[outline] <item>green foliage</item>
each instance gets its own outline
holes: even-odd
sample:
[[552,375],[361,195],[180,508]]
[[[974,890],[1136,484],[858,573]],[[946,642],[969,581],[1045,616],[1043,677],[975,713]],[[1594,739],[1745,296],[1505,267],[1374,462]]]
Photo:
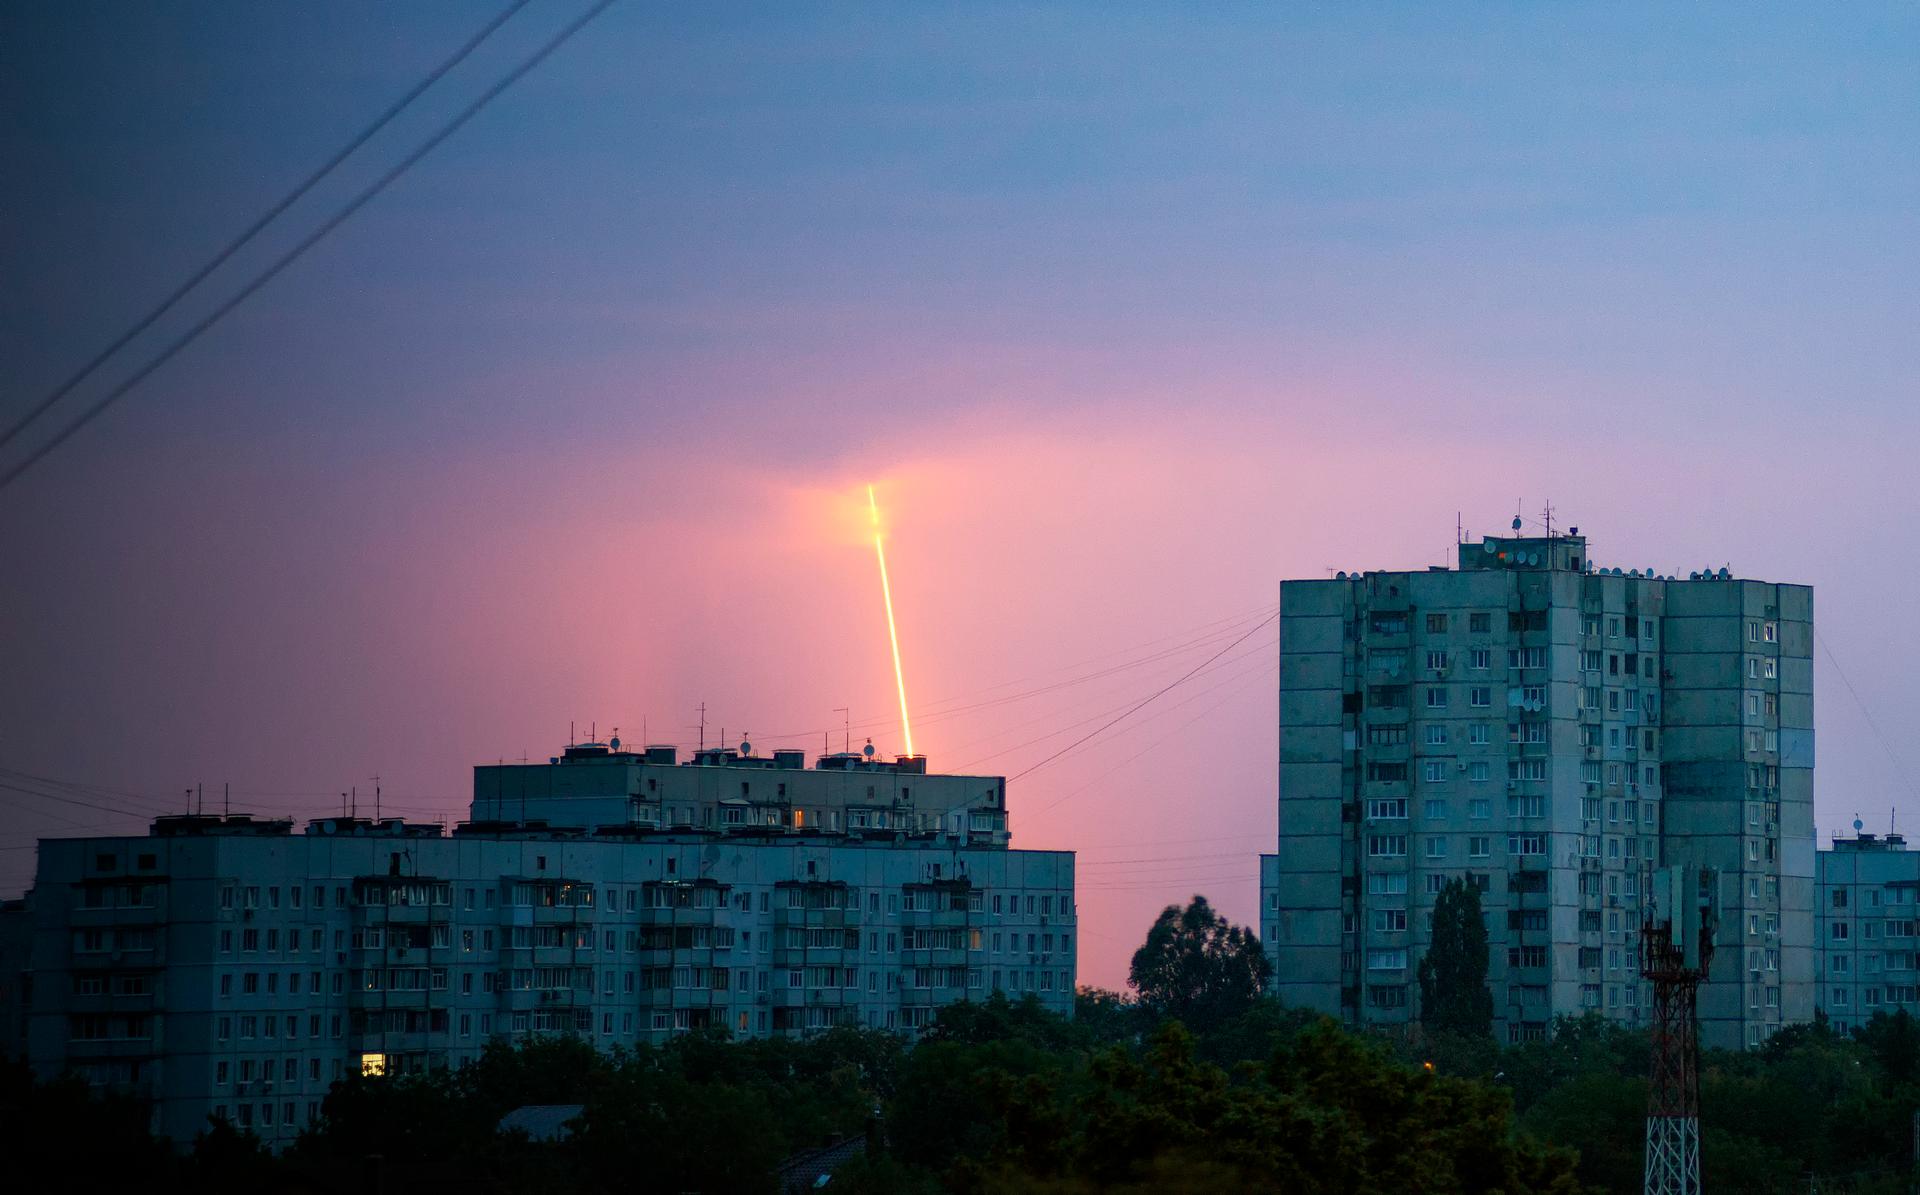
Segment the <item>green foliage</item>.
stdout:
[[94,1099],[85,1083],[73,1077],[38,1083],[25,1061],[0,1061],[0,1154],[6,1161],[16,1180],[54,1172],[32,1164],[32,1159],[44,1159],[65,1168],[84,1158],[85,1180],[100,1189],[137,1190],[155,1177],[168,1174],[172,1159],[165,1145],[149,1135],[147,1109],[129,1098]]
[[1205,1031],[1245,1012],[1267,990],[1272,968],[1256,932],[1245,927],[1236,927],[1214,911],[1203,896],[1195,895],[1185,909],[1168,905],[1150,929],[1145,943],[1132,958],[1129,982],[1139,995],[1141,1004],[1159,1017],[1176,1019],[1197,1030]]
[[1101,1044],[1113,1044],[1136,1041],[1151,1028],[1152,1016],[1138,1001],[1122,993],[1100,988],[1081,987],[1075,996],[1074,1023],[1095,1042]]
[[1492,1034],[1493,1000],[1487,984],[1488,942],[1478,889],[1461,878],[1449,879],[1438,895],[1431,917],[1431,943],[1418,968],[1422,1024],[1430,1032],[1484,1038]]
[[[1005,996],[947,1007],[911,1051],[894,1035],[841,1028],[806,1040],[732,1041],[719,1034],[689,1034],[662,1046],[603,1053],[572,1037],[490,1047],[462,1070],[336,1083],[315,1126],[279,1158],[230,1124],[211,1125],[183,1152],[148,1136],[144,1109],[128,1099],[98,1100],[77,1080],[37,1081],[20,1065],[0,1069],[0,1144],[25,1174],[83,1159],[102,1189],[225,1193],[389,1190],[588,1195],[643,1189],[771,1192],[777,1167],[796,1152],[862,1134],[876,1150],[836,1171],[835,1190],[906,1195],[1276,1190],[1364,1195],[1404,1192],[1589,1192],[1638,1189],[1642,1166],[1648,1036],[1594,1016],[1557,1022],[1547,1040],[1501,1047],[1485,1036],[1436,1031],[1408,1041],[1361,1035],[1259,995],[1192,1028],[1114,993],[1082,991],[1077,1021]],[[1920,1025],[1895,1014],[1843,1036],[1825,1022],[1788,1029],[1759,1051],[1706,1053],[1702,1069],[1703,1176],[1710,1190],[1891,1195],[1911,1189],[1911,1121],[1920,1103]],[[569,1139],[549,1144],[495,1131],[501,1115],[523,1104],[583,1104]]]

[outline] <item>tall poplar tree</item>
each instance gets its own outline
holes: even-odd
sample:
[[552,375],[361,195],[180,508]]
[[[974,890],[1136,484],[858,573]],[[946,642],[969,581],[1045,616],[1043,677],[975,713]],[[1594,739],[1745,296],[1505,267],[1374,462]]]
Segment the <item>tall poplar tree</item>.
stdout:
[[1491,1035],[1493,1003],[1488,983],[1488,940],[1478,889],[1463,879],[1449,880],[1438,895],[1431,918],[1431,943],[1418,968],[1422,1023],[1429,1032],[1448,1032],[1483,1038]]

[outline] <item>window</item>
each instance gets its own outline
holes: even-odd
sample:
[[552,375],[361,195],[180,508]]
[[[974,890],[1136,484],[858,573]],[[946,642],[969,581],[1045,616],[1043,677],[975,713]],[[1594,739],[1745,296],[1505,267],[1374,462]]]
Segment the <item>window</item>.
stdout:
[[1367,952],[1367,968],[1372,971],[1391,970],[1405,970],[1407,963],[1407,953],[1403,948],[1394,950],[1375,950]]
[[1371,915],[1371,927],[1376,932],[1401,932],[1407,929],[1407,913],[1403,910],[1375,910]]
[[1392,820],[1405,819],[1407,815],[1407,802],[1405,798],[1380,798],[1367,801],[1367,815],[1369,820]]
[[1429,784],[1441,784],[1447,781],[1449,773],[1449,761],[1443,760],[1428,760],[1424,766],[1424,780]]
[[1425,693],[1425,703],[1427,709],[1445,709],[1448,705],[1448,689],[1444,686],[1427,686]]
[[1443,634],[1447,632],[1449,615],[1442,613],[1429,613],[1426,617],[1426,629],[1429,634]]
[[1490,836],[1470,836],[1468,840],[1468,853],[1471,858],[1486,858],[1490,853]]
[[1448,728],[1446,723],[1430,723],[1425,728],[1424,742],[1430,746],[1445,746],[1448,741]]
[[[1469,689],[1469,702],[1471,707],[1478,708],[1488,708],[1491,704],[1491,689],[1487,686],[1476,686]],[[1481,731],[1484,735],[1484,727],[1477,727]],[[1482,738],[1476,741],[1486,741]]]
[[1430,821],[1443,821],[1447,819],[1450,813],[1448,800],[1442,798],[1429,798],[1423,801],[1423,817]]
[[1443,650],[1431,650],[1427,652],[1426,663],[1427,669],[1431,671],[1444,672],[1448,665],[1448,653]]
[[1476,722],[1469,726],[1469,745],[1488,745],[1490,741],[1490,733],[1488,724],[1483,722]]
[[1489,669],[1491,665],[1491,650],[1486,648],[1473,648],[1469,654],[1469,667],[1474,670],[1481,671]]
[[1427,859],[1432,860],[1443,859],[1448,851],[1448,838],[1444,836],[1427,836],[1425,844]]
[[1476,612],[1469,615],[1469,632],[1478,634],[1491,633],[1491,614],[1486,612]]
[[1405,874],[1375,874],[1368,877],[1368,890],[1370,895],[1380,896],[1403,895],[1407,894],[1407,878]]
[[1531,856],[1544,855],[1546,851],[1546,834],[1509,834],[1508,854],[1520,856]]
[[1483,760],[1471,761],[1467,766],[1468,781],[1472,783],[1485,783],[1489,778],[1489,766],[1487,761]]
[[[1477,820],[1486,819],[1491,816],[1491,803],[1489,798],[1481,797],[1469,799],[1468,806],[1468,818]],[[1484,765],[1480,779],[1485,779]]]
[[1406,855],[1406,835],[1373,835],[1368,838],[1368,852],[1371,857],[1401,857]]

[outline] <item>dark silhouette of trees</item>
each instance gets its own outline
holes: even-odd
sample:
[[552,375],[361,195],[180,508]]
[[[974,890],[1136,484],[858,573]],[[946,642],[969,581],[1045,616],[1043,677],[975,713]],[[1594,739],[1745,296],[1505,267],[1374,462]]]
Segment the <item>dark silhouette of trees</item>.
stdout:
[[1447,1033],[1482,1039],[1491,1035],[1493,1000],[1487,984],[1488,962],[1488,939],[1477,888],[1462,879],[1449,879],[1439,893],[1431,917],[1431,943],[1418,968],[1422,1024],[1431,1033]]
[[1268,988],[1272,970],[1256,931],[1234,926],[1213,910],[1204,897],[1196,894],[1184,909],[1169,905],[1154,922],[1142,947],[1133,955],[1129,979],[1143,1006],[1159,1017],[1178,1019],[1195,1031],[1207,1031],[1249,1010]]

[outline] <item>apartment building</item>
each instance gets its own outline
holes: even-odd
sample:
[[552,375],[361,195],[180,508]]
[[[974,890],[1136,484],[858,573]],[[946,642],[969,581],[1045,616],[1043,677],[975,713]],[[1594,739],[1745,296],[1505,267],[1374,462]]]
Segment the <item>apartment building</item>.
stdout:
[[573,1032],[606,1047],[655,1043],[689,1030],[722,1028],[739,1037],[805,1034],[844,1024],[915,1034],[942,1005],[1003,990],[1070,1013],[1076,974],[1073,854],[1008,850],[1003,780],[926,774],[924,759],[757,757],[749,751],[706,752],[682,765],[669,747],[623,753],[616,744],[577,745],[544,764],[479,767],[470,820],[453,827],[339,815],[307,822],[207,816],[159,817],[147,836],[43,840],[29,904],[31,997],[24,1011],[27,1057],[45,1074],[70,1069],[152,1100],[155,1131],[183,1140],[219,1116],[284,1144],[314,1116],[331,1083],[352,1071],[407,1072],[468,1061],[491,1040]]
[[1834,837],[1831,849],[1818,852],[1817,940],[1819,944],[1816,1003],[1840,1032],[1865,1024],[1877,1013],[1907,1012],[1920,1016],[1920,969],[1916,966],[1920,943],[1920,852],[1908,852],[1904,836],[1891,832],[1883,837],[1863,832],[1857,819],[1853,837]]
[[1597,567],[1581,535],[1516,536],[1460,544],[1455,568],[1344,573],[1281,585],[1279,845],[1261,900],[1281,998],[1359,1023],[1390,1026],[1418,1019],[1416,969],[1427,940],[1433,898],[1450,877],[1478,886],[1488,920],[1497,1031],[1513,1042],[1543,1036],[1554,1017],[1596,1012],[1630,1024],[1649,1015],[1651,996],[1636,967],[1644,874],[1654,867],[1688,860],[1719,875],[1724,924],[1761,927],[1752,941],[1719,953],[1700,997],[1703,1039],[1714,1046],[1755,1045],[1783,1024],[1811,1017],[1813,1005],[1812,596],[1810,588],[1733,578],[1723,568],[1676,579],[1645,570]]

